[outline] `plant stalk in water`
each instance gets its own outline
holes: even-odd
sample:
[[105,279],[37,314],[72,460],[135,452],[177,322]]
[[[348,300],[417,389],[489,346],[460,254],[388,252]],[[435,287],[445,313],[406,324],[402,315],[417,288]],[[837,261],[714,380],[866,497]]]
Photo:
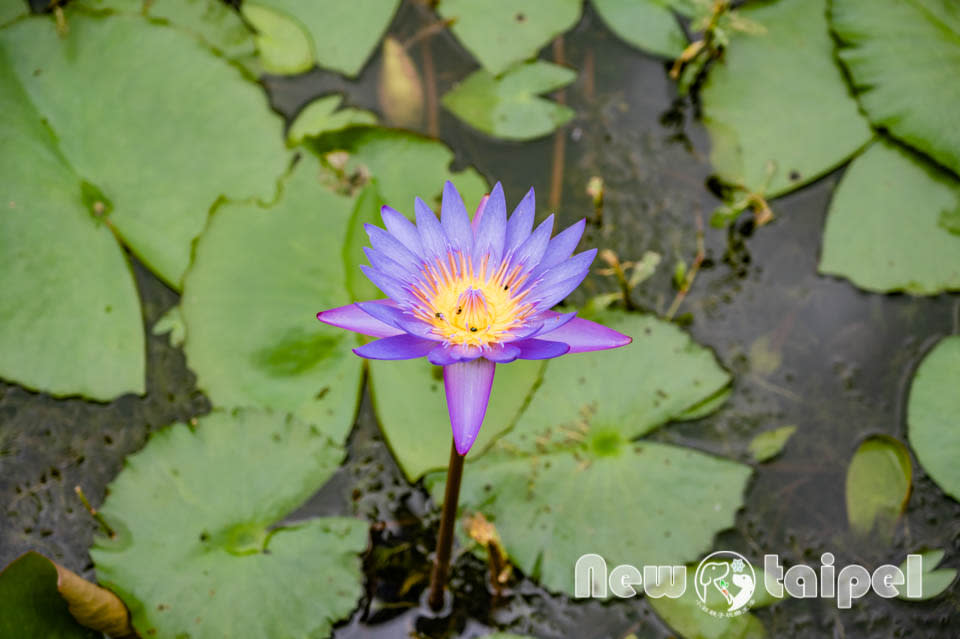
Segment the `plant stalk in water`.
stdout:
[[428,603],[435,612],[443,607],[444,599],[444,593],[448,577],[457,508],[465,456],[458,453],[455,443],[452,443],[448,469],[442,516],[437,542],[434,565],[432,570]]

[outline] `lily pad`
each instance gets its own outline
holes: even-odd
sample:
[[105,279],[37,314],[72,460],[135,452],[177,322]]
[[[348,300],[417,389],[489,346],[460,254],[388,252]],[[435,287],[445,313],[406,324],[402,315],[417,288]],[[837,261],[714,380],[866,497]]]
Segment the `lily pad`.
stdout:
[[960,335],[943,338],[924,359],[917,371],[911,384],[907,414],[909,430],[909,441],[921,466],[945,493],[960,501],[960,466],[956,463],[960,456],[960,395],[957,391],[960,386]]
[[465,47],[490,74],[499,75],[518,62],[535,57],[540,49],[554,38],[574,26],[580,18],[582,0],[494,0],[483,2],[472,0],[442,0],[437,8],[443,18],[455,21],[450,29]]
[[412,216],[414,198],[420,197],[436,208],[439,204],[442,187],[446,180],[452,180],[463,197],[468,210],[473,211],[489,188],[487,181],[472,167],[455,173],[449,168],[454,158],[453,152],[442,143],[416,134],[394,129],[358,126],[339,133],[330,133],[314,140],[314,148],[322,153],[339,150],[345,151],[350,155],[344,170],[348,173],[360,172],[374,177],[377,181],[379,192],[386,203],[400,211]]
[[[522,570],[552,590],[574,594],[571,566],[585,553],[598,553],[612,564],[677,564],[693,561],[712,546],[714,533],[732,525],[751,471],[749,467],[686,448],[634,439],[722,392],[731,380],[708,350],[698,346],[675,325],[644,315],[613,313],[604,317],[611,327],[634,337],[633,345],[611,351],[566,356],[548,363],[543,379],[512,431],[497,440],[488,452],[466,466],[461,495],[463,511],[480,511],[496,526],[508,555]],[[425,481],[437,500],[443,493],[444,474],[429,475]]]
[[97,9],[104,9],[136,15],[144,15],[167,22],[200,38],[208,45],[229,58],[234,59],[252,55],[254,51],[254,35],[234,8],[221,0],[154,0],[147,2],[143,0],[82,0],[84,5]]
[[[423,359],[403,361],[370,361],[369,366],[374,406],[382,429],[394,456],[410,481],[414,482],[428,472],[445,468],[450,455],[451,429],[447,408],[441,370]],[[498,366],[495,373],[490,402],[484,424],[468,458],[472,459],[487,448],[495,439],[511,426],[540,376],[543,366],[541,361],[520,361]]]
[[889,538],[897,521],[905,508],[912,484],[912,464],[906,447],[894,438],[884,435],[867,438],[856,451],[847,470],[846,487],[846,501],[848,518],[851,528],[857,535],[864,536],[874,532],[884,539]]
[[878,141],[849,166],[831,202],[825,227],[819,270],[823,273],[844,276],[861,288],[879,292],[905,291],[913,294],[930,295],[950,290],[960,290],[960,237],[941,225],[942,213],[960,207],[960,184],[948,174],[917,155],[887,141]]
[[0,184],[4,194],[3,213],[0,217],[0,270],[4,280],[3,303],[0,313],[0,376],[30,388],[59,396],[78,394],[104,402],[126,392],[144,392],[145,357],[144,336],[139,302],[130,268],[108,225],[92,210],[95,203],[85,196],[84,181],[64,159],[56,143],[12,69],[4,48],[0,48],[0,134],[3,150],[0,154]]
[[349,2],[323,1],[304,2],[300,0],[257,0],[256,4],[271,10],[298,25],[308,39],[315,60],[320,67],[333,70],[351,77],[358,75],[392,19],[400,0],[353,0]]
[[669,58],[678,58],[689,42],[683,29],[671,9],[672,5],[680,4],[675,0],[597,0],[592,0],[593,5],[608,28],[624,41],[642,50]]
[[751,441],[748,448],[751,455],[756,462],[762,462],[767,461],[779,455],[782,450],[796,430],[796,426],[790,425],[766,431],[759,434]]
[[442,98],[444,106],[465,122],[477,129],[495,137],[512,140],[528,140],[547,135],[570,120],[574,115],[574,110],[537,95],[569,85],[576,78],[576,73],[568,68],[541,61],[516,66],[498,78],[483,69],[474,72]]
[[872,123],[928,155],[960,175],[960,117],[953,105],[960,103],[960,14],[955,3],[945,0],[876,0],[866,3],[855,0],[832,0],[830,11],[831,26],[840,40],[839,58],[847,69],[864,110]]
[[[262,90],[191,35],[135,15],[93,16],[67,11],[70,34],[60,39],[48,17],[24,19],[0,31],[0,45],[8,51],[10,64],[33,105],[57,137],[61,154],[77,175],[88,181],[103,204],[112,229],[141,260],[176,289],[190,260],[191,243],[205,226],[208,210],[220,196],[271,198],[289,158],[282,139],[282,121],[270,111]],[[123,87],[122,99],[111,99],[119,87]]]
[[25,0],[10,0],[0,5],[0,27],[19,17],[28,13],[28,8]]
[[298,22],[284,14],[271,8],[252,2],[244,2],[242,7],[243,16],[255,31],[254,40],[259,61],[263,71],[277,75],[302,73],[309,70],[314,66],[315,59],[311,39]]
[[[921,553],[923,570],[922,577],[922,595],[918,597],[910,597],[902,585],[899,589],[898,598],[910,601],[925,601],[936,597],[946,591],[956,578],[958,570],[951,568],[936,570],[945,555],[945,550],[929,550]],[[907,575],[907,560],[900,565],[900,571]]]
[[834,45],[826,21],[826,0],[782,0],[778,2],[749,5],[739,10],[741,17],[763,25],[765,34],[734,33],[722,60],[712,68],[701,92],[703,119],[712,139],[711,161],[720,179],[770,198],[787,192],[812,181],[842,163],[870,139],[872,133],[833,58]]
[[292,144],[298,144],[308,137],[314,137],[328,132],[340,130],[355,125],[375,125],[377,121],[376,115],[369,111],[350,107],[344,108],[339,108],[343,98],[339,95],[329,95],[317,99],[311,102],[298,113],[288,132],[288,141]]
[[325,175],[314,156],[307,154],[284,182],[281,198],[268,208],[253,202],[225,204],[217,208],[196,247],[194,262],[186,278],[181,307],[186,333],[185,351],[189,366],[197,373],[197,384],[218,407],[255,406],[295,413],[304,421],[316,425],[337,442],[345,437],[352,423],[358,400],[362,362],[350,350],[357,344],[348,334],[315,321],[316,311],[350,303],[346,290],[342,249],[347,226],[355,204],[354,199],[334,192],[323,180]]
[[46,639],[99,639],[102,634],[79,624],[70,613],[67,603],[60,595],[57,587],[58,571],[52,562],[38,553],[28,552],[12,562],[0,572],[0,599],[3,603],[4,614],[0,615],[0,637],[42,637]]
[[328,637],[333,623],[349,615],[363,593],[360,553],[368,546],[367,523],[361,520],[337,517],[319,518],[276,526],[327,480],[343,458],[343,450],[317,429],[293,419],[259,411],[215,413],[200,419],[195,429],[178,423],[153,435],[144,450],[127,458],[125,469],[110,486],[110,493],[100,511],[116,535],[96,539],[91,551],[100,581],[119,594],[132,613],[133,625],[141,636],[210,638],[227,636],[239,639],[286,636]]

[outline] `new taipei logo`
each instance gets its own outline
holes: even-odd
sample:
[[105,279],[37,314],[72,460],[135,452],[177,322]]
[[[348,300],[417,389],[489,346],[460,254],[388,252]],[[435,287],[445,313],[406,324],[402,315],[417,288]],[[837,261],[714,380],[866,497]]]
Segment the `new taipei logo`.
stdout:
[[697,566],[694,577],[694,585],[698,600],[698,605],[703,611],[716,617],[733,617],[743,614],[749,610],[749,604],[755,602],[752,598],[757,586],[757,578],[753,567],[745,557],[733,551],[716,551],[705,557]]

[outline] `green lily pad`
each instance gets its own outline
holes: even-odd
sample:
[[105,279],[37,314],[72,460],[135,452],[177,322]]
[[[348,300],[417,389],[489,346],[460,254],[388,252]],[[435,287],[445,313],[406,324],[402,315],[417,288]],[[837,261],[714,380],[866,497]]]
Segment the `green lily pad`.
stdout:
[[185,339],[186,329],[179,306],[173,306],[156,321],[151,332],[155,335],[169,334],[168,340],[171,346],[175,348],[180,347],[183,343]]
[[105,9],[135,15],[144,15],[167,22],[200,38],[207,44],[227,57],[233,59],[249,56],[254,53],[254,35],[234,8],[221,0],[154,0],[147,2],[143,0],[81,0],[84,5],[96,9]]
[[960,386],[960,335],[943,338],[924,359],[917,371],[911,384],[907,414],[909,433],[909,441],[921,466],[943,491],[955,499],[960,501],[960,466],[956,463],[960,456],[960,395],[957,391]]
[[4,612],[0,617],[0,637],[10,638],[19,637],[34,637],[46,639],[97,639],[103,635],[79,624],[70,613],[66,602],[60,595],[57,587],[58,573],[52,562],[38,553],[28,552],[12,562],[0,572],[0,599],[3,603]]
[[197,384],[218,407],[257,406],[295,414],[308,423],[320,425],[327,435],[340,442],[351,427],[358,400],[362,361],[350,351],[357,343],[351,334],[316,321],[316,312],[351,302],[344,285],[343,242],[355,199],[333,192],[323,180],[324,174],[314,156],[307,154],[284,182],[280,199],[267,208],[256,203],[225,203],[214,212],[207,229],[197,243],[193,265],[186,277],[181,306],[186,332],[185,351],[189,366],[197,373]]
[[499,75],[518,62],[535,57],[540,49],[554,38],[574,26],[580,18],[582,0],[553,0],[546,2],[539,0],[489,0],[483,3],[472,0],[442,0],[436,8],[443,18],[455,21],[450,29],[465,47],[490,74]]
[[369,111],[353,108],[339,108],[343,98],[339,95],[329,95],[317,99],[311,102],[299,112],[289,130],[287,138],[290,144],[298,144],[308,137],[315,137],[328,132],[340,130],[355,125],[375,125],[377,121],[376,115]]
[[[712,546],[714,533],[732,525],[751,471],[750,467],[685,448],[634,439],[724,390],[731,380],[708,350],[698,346],[674,324],[638,314],[612,313],[604,317],[611,327],[634,337],[633,345],[611,351],[572,355],[551,361],[537,390],[512,429],[465,469],[461,497],[463,511],[480,511],[496,526],[508,555],[525,572],[552,590],[574,594],[572,567],[583,553],[599,553],[611,566],[622,563],[667,565],[693,561]],[[425,480],[436,500],[443,494],[444,473],[429,475]]]
[[889,538],[897,521],[905,508],[912,484],[912,465],[908,451],[902,443],[890,436],[880,435],[867,438],[856,451],[847,470],[846,485],[846,501],[848,518],[851,528],[857,535],[864,536],[874,532],[884,539]]
[[140,306],[130,268],[108,225],[92,211],[93,203],[86,197],[83,180],[64,159],[55,141],[14,73],[4,48],[0,48],[0,134],[3,151],[0,155],[0,184],[4,194],[0,219],[0,270],[4,280],[3,303],[0,313],[0,377],[58,396],[79,394],[94,399],[107,401],[126,392],[144,392],[145,350]]
[[960,290],[960,237],[941,226],[941,213],[960,207],[960,184],[948,174],[920,157],[890,142],[878,141],[851,164],[832,199],[825,227],[819,272],[846,277],[861,288],[879,292],[903,291],[920,295],[930,295],[950,290]]
[[[922,577],[922,595],[918,597],[911,597],[907,594],[905,586],[898,587],[898,598],[910,601],[925,601],[936,597],[946,591],[956,578],[958,570],[951,568],[936,570],[945,555],[945,550],[929,550],[921,553],[923,570]],[[900,571],[907,575],[907,560],[900,565]]]
[[841,42],[839,57],[847,69],[864,110],[872,123],[928,155],[960,175],[960,119],[954,106],[960,102],[960,12],[955,4],[947,0],[877,0],[867,3],[856,0],[833,0],[830,10],[831,25]]
[[763,462],[778,456],[796,430],[796,426],[790,425],[762,432],[753,438],[748,447],[751,455],[756,462]]
[[778,2],[749,5],[738,11],[740,15],[765,27],[764,34],[735,33],[722,60],[712,68],[701,92],[703,119],[712,141],[711,161],[720,179],[770,198],[787,192],[812,181],[842,163],[870,139],[872,133],[833,58],[833,44],[826,20],[826,0],[782,0]]
[[[415,482],[428,472],[445,468],[449,458],[452,434],[447,407],[441,369],[423,359],[404,361],[370,361],[369,365],[373,402],[382,430],[394,456],[410,481]],[[490,403],[479,435],[467,458],[472,459],[483,451],[506,430],[510,428],[542,372],[543,363],[539,361],[519,361],[498,366],[495,374]]]
[[442,143],[413,133],[392,129],[359,126],[321,136],[313,141],[313,147],[321,153],[339,150],[345,151],[350,155],[344,170],[348,173],[360,172],[373,176],[377,181],[379,192],[386,203],[412,217],[414,198],[420,197],[434,208],[438,207],[444,182],[451,179],[464,199],[468,211],[473,211],[489,188],[487,181],[471,167],[459,172],[451,172],[450,165],[454,158],[453,152]]
[[242,6],[243,16],[255,30],[254,40],[260,63],[264,72],[275,74],[297,74],[310,70],[314,65],[315,58],[311,39],[297,21],[283,13],[268,7],[251,2],[245,2]]
[[541,61],[537,61],[516,66],[498,78],[485,70],[475,71],[460,84],[443,96],[442,101],[443,105],[461,119],[473,127],[495,137],[512,140],[528,140],[547,135],[570,120],[574,115],[574,110],[537,95],[569,85],[576,78],[576,73],[568,68]]
[[0,27],[19,17],[28,13],[28,7],[25,0],[10,0],[0,5]]
[[[140,16],[122,15],[95,17],[68,10],[69,36],[60,39],[50,19],[41,16],[19,21],[0,32],[0,45],[7,50],[13,69],[33,105],[57,137],[60,152],[76,174],[89,182],[98,199],[103,200],[110,225],[124,243],[168,284],[177,289],[190,259],[191,242],[204,229],[209,209],[220,196],[271,198],[289,158],[282,139],[282,121],[270,111],[264,92],[199,41],[179,29],[157,24]],[[122,98],[116,98],[118,87],[123,87]]]
[[369,279],[358,266],[368,263],[363,249],[371,244],[365,228],[367,224],[382,226],[381,208],[385,203],[380,195],[375,180],[371,180],[358,196],[349,221],[343,246],[343,257],[347,289],[352,301],[364,301],[386,297]]
[[276,636],[329,637],[332,624],[350,614],[363,592],[360,554],[367,546],[367,523],[351,518],[329,517],[276,526],[329,478],[343,458],[343,450],[316,428],[287,417],[256,411],[216,412],[200,419],[195,429],[179,423],[155,434],[142,451],[127,458],[125,469],[110,486],[110,493],[100,511],[116,535],[96,539],[91,551],[99,580],[120,595],[131,611],[133,624],[141,636],[256,639]]
[[358,75],[389,24],[399,4],[399,0],[354,0],[350,2],[321,1],[305,2],[301,0],[257,0],[256,4],[280,14],[300,27],[309,40],[309,44],[316,62],[320,67],[333,70],[351,77]]
[[642,50],[669,58],[678,58],[689,42],[683,29],[670,7],[679,3],[675,0],[593,0],[593,5],[608,28],[624,41]]

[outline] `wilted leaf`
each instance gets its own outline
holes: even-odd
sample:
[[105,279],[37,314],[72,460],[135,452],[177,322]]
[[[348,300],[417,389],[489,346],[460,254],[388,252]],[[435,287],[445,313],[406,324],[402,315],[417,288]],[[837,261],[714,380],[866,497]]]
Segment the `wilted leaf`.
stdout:
[[894,136],[929,155],[943,165],[960,175],[960,112],[952,106],[960,103],[960,13],[952,0],[873,0],[867,3],[856,0],[832,0],[830,7],[831,25],[840,40],[839,58],[848,70],[864,110],[873,124],[887,130]]
[[760,24],[767,30],[761,34],[735,33],[722,60],[713,66],[702,89],[703,119],[712,141],[711,161],[717,173],[725,182],[742,185],[750,191],[773,197],[810,182],[843,162],[871,138],[872,132],[862,116],[833,57],[833,44],[826,21],[826,0],[782,0],[778,2],[749,5],[739,11],[742,17]]
[[912,480],[912,466],[908,451],[902,443],[892,437],[880,435],[867,438],[856,451],[847,470],[846,487],[846,499],[848,519],[852,530],[862,537],[874,532],[882,539],[888,539],[903,511],[910,493]]
[[825,226],[819,272],[846,277],[859,287],[878,292],[905,291],[913,294],[929,295],[948,290],[960,290],[960,236],[951,233],[940,224],[942,211],[960,208],[960,183],[921,157],[888,141],[878,141],[850,165],[833,197]]
[[195,429],[179,423],[154,434],[144,449],[126,459],[126,466],[114,482],[100,512],[116,533],[114,538],[99,537],[90,551],[100,580],[119,593],[132,612],[133,624],[140,636],[251,639],[270,637],[328,637],[333,623],[347,616],[363,593],[360,553],[368,546],[367,522],[351,518],[327,517],[277,525],[325,482],[339,465],[344,451],[316,428],[288,417],[255,410],[230,413],[216,412],[200,419]]
[[477,129],[495,137],[514,140],[528,140],[548,134],[574,117],[574,111],[568,107],[538,96],[569,84],[575,79],[577,73],[567,68],[541,61],[518,65],[499,77],[495,77],[485,70],[476,71],[442,97],[443,104],[458,117]]
[[383,53],[378,88],[378,98],[381,109],[388,123],[394,126],[405,128],[418,128],[423,118],[424,97],[423,86],[415,65],[409,54],[397,40],[388,36],[383,40]]
[[438,6],[439,13],[446,19],[454,21],[451,29],[465,47],[490,74],[499,75],[518,62],[535,57],[538,51],[551,40],[576,24],[580,17],[582,0],[488,0],[482,3],[471,0],[441,0]]
[[924,359],[911,382],[907,413],[910,443],[922,468],[942,490],[956,500],[960,499],[960,395],[960,336],[944,337]]

